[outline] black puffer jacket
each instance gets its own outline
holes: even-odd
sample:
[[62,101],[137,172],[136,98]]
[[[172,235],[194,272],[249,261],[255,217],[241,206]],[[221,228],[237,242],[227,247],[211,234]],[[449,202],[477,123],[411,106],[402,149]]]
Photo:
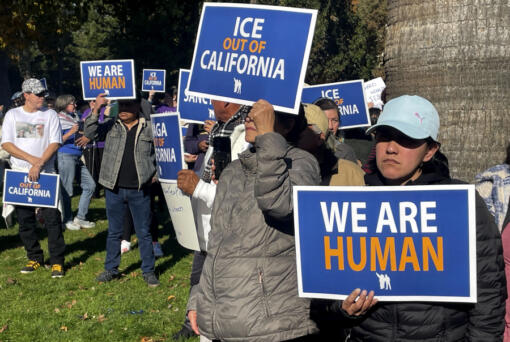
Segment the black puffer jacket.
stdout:
[[[504,328],[506,289],[501,239],[498,230],[481,197],[477,194],[476,198],[477,286],[478,300],[477,304],[407,302],[403,303],[379,303],[362,319],[356,322],[350,333],[350,341],[371,341],[375,342],[402,341],[501,341]],[[438,172],[423,173],[416,181],[408,183],[408,185],[460,184],[463,182],[444,177]],[[365,181],[368,186],[384,185],[378,173],[365,176]]]

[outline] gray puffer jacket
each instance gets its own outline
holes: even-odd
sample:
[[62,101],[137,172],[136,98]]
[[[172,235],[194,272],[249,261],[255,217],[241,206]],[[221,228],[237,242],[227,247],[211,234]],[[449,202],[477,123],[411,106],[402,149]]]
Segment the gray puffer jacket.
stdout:
[[[119,175],[127,137],[127,131],[123,123],[118,119],[106,118],[104,122],[100,124],[98,122],[98,115],[89,115],[85,121],[84,135],[93,140],[105,140],[105,145],[101,165],[99,179],[100,184],[109,189],[114,189]],[[156,174],[156,166],[151,123],[140,116],[136,134],[134,157],[137,174],[140,188],[150,180]]]
[[255,150],[246,150],[223,171],[217,190],[212,214],[208,253],[201,276],[198,292],[197,312],[199,329],[208,338],[226,341],[283,341],[317,332],[316,324],[310,319],[310,300],[298,297],[295,252],[292,215],[292,185],[318,185],[320,181],[319,167],[315,158],[305,151],[289,146],[283,137],[275,132],[256,137]]

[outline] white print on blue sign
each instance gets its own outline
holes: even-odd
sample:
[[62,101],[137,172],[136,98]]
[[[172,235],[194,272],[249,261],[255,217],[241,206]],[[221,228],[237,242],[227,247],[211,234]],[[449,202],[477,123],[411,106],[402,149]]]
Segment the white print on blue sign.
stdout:
[[28,206],[56,208],[57,206],[59,194],[59,175],[53,174],[41,173],[38,181],[33,182],[28,179],[28,172],[12,170],[5,170],[3,193],[3,203],[7,204]]
[[474,185],[436,185],[431,186],[381,187],[315,187],[299,186],[294,187],[294,217],[299,296],[317,298],[344,299],[356,288],[373,290],[379,301],[417,301],[473,303],[477,301],[475,194]]
[[264,99],[271,103],[276,110],[296,114],[297,115],[314,31],[317,12],[316,10],[260,5],[213,3],[204,3],[197,36],[190,76],[187,88],[190,95],[246,105],[251,105],[260,99]]
[[84,61],[80,62],[80,66],[83,96],[84,100],[93,100],[101,93],[107,93],[109,99],[132,99],[136,98],[135,87],[134,64],[134,60],[104,60],[102,61]]
[[211,102],[211,100],[198,96],[191,95],[186,89],[188,82],[190,70],[180,69],[179,75],[178,94],[177,111],[180,115],[182,120],[193,123],[204,123],[205,120],[216,120]]
[[312,103],[318,99],[323,97],[332,99],[338,106],[340,117],[340,129],[344,129],[370,126],[370,117],[364,93],[363,80],[356,80],[352,81],[334,83],[310,86],[303,88],[302,102],[307,103]]
[[160,69],[143,69],[142,87],[142,91],[166,92],[165,91],[166,70]]
[[160,182],[177,183],[177,172],[185,168],[181,129],[179,122],[179,114],[175,112],[168,113],[156,114],[151,115],[151,121],[158,175]]

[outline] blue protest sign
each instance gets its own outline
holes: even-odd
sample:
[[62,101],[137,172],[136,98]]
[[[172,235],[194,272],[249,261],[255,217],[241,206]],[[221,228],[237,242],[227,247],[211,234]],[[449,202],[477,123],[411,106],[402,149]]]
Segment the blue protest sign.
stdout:
[[154,143],[159,181],[173,183],[177,182],[177,172],[185,168],[182,141],[181,128],[179,124],[179,114],[175,112],[168,113],[156,114],[151,115],[151,121]]
[[249,105],[260,99],[266,99],[276,110],[297,114],[314,31],[317,11],[313,10],[261,5],[215,3],[204,3],[195,48],[188,88],[191,95]]
[[338,105],[341,122],[340,129],[370,126],[370,117],[364,94],[363,80],[350,81],[310,86],[303,89],[302,102],[307,103],[312,103],[319,98],[324,97],[332,99]]
[[160,69],[143,69],[142,91],[147,91],[147,92],[152,90],[156,92],[165,92],[166,70]]
[[179,76],[178,93],[177,112],[179,112],[182,120],[195,123],[202,123],[206,120],[215,120],[214,111],[210,99],[192,95],[186,90],[189,78],[189,70],[184,69],[180,69]]
[[99,93],[107,93],[108,99],[132,99],[136,98],[135,87],[134,64],[134,60],[104,60],[102,61],[84,61],[80,62],[80,66],[83,96],[83,100],[91,100],[96,98]]
[[476,302],[476,247],[475,191],[473,185],[445,185],[441,186],[371,187],[294,187],[294,215],[299,294],[304,297],[344,299],[356,288],[373,290],[380,301],[413,301]]
[[47,82],[46,78],[42,78],[41,80],[40,78],[40,81],[43,87],[47,90],[48,90]]
[[41,173],[38,182],[32,182],[28,180],[28,172],[9,170],[5,170],[3,194],[3,203],[7,204],[28,206],[57,208],[59,189],[59,176],[55,174],[51,174]]

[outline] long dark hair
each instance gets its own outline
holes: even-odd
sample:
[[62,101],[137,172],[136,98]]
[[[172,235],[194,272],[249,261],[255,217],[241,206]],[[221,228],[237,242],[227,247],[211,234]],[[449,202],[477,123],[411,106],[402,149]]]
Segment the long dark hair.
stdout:
[[299,111],[298,115],[293,114],[289,114],[281,112],[275,111],[275,119],[277,123],[284,127],[288,128],[294,123],[292,128],[289,132],[285,138],[291,145],[295,146],[299,139],[301,134],[307,126],[307,122],[305,116],[304,108],[302,104],[300,104]]

